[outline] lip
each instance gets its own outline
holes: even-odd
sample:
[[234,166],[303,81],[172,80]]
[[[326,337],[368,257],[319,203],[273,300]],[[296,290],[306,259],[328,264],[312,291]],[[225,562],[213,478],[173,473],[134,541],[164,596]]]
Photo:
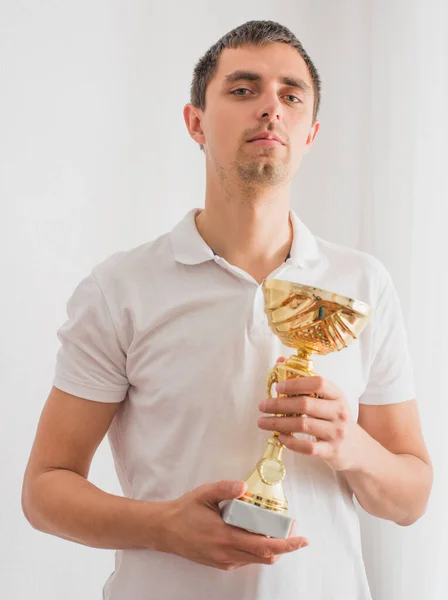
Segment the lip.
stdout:
[[249,143],[260,146],[273,147],[282,146],[283,144],[277,140],[273,139],[261,138],[253,140],[252,139]]
[[285,145],[282,139],[277,135],[269,132],[265,132],[253,138],[248,142],[253,143],[257,143],[257,145],[267,145],[265,146],[274,145]]

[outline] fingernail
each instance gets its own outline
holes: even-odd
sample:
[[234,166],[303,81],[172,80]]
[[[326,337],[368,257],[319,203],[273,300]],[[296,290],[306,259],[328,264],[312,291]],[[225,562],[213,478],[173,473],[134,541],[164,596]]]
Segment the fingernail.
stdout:
[[265,399],[259,403],[259,409],[260,411],[264,411],[266,409],[267,405],[267,400]]
[[278,393],[283,393],[285,391],[286,387],[286,386],[285,382],[280,382],[276,384],[276,389]]
[[237,494],[235,493],[241,492],[241,487],[242,489],[241,482],[239,481],[237,482],[233,482],[231,485],[231,493]]

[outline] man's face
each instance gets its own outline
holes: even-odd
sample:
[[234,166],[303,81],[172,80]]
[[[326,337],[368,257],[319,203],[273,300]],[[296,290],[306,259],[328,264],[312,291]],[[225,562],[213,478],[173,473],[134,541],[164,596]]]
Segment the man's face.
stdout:
[[[260,47],[248,46],[235,49],[225,49],[220,58],[217,72],[209,84],[206,94],[206,110],[200,114],[206,154],[215,164],[219,173],[227,177],[237,177],[241,182],[262,187],[284,184],[290,180],[299,167],[303,156],[307,153],[319,128],[319,123],[312,125],[314,95],[311,78],[304,60],[295,49],[285,43],[275,43]],[[248,141],[265,132],[278,135],[284,144],[272,141]]]

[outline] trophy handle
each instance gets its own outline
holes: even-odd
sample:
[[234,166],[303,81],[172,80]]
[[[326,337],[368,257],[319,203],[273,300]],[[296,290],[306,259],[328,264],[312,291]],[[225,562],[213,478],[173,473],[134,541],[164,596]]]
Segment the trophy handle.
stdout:
[[271,390],[274,383],[278,383],[279,381],[279,374],[276,366],[274,366],[270,371],[267,378],[266,385],[266,389],[268,398],[273,398]]
[[[291,357],[291,358],[282,362],[278,362],[270,371],[267,377],[266,384],[266,390],[268,398],[273,398],[271,389],[273,384],[286,381],[291,378],[300,377],[304,375],[297,367],[294,362],[295,357]],[[279,397],[284,395],[279,394]]]
[[[266,389],[268,398],[273,398],[271,390],[273,384],[279,382],[284,381],[288,378],[285,369],[285,363],[277,363],[271,370],[268,375],[266,383]],[[276,417],[283,417],[288,415],[279,414],[275,414]],[[275,431],[273,435],[274,438],[278,437],[279,433]],[[278,397],[283,397],[284,395],[278,393]]]
[[[312,361],[307,356],[303,357],[298,357],[292,356],[287,361],[278,363],[271,369],[267,377],[266,384],[266,389],[268,398],[273,398],[271,389],[273,384],[287,380],[291,378],[302,377],[315,374],[312,369]],[[307,415],[303,413],[295,413],[289,416],[298,416],[307,417]],[[281,417],[290,415],[276,414],[275,416]],[[313,393],[309,395],[313,397],[318,397],[318,395]],[[278,394],[279,397],[284,397],[284,394]],[[278,436],[278,432],[275,432],[274,436]],[[299,361],[301,361],[297,364],[294,364]]]

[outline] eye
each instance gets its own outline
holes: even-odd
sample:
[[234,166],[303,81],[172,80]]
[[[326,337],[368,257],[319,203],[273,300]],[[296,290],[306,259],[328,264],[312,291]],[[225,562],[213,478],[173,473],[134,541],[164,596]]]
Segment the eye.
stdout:
[[293,95],[289,95],[285,97],[294,99],[293,102],[294,103],[301,103],[301,100],[295,96]]
[[[244,91],[249,91],[247,92],[251,91],[246,88],[239,88],[231,92],[231,94],[241,96],[243,96],[243,94],[238,94],[235,92]],[[244,95],[246,95],[245,93]]]

